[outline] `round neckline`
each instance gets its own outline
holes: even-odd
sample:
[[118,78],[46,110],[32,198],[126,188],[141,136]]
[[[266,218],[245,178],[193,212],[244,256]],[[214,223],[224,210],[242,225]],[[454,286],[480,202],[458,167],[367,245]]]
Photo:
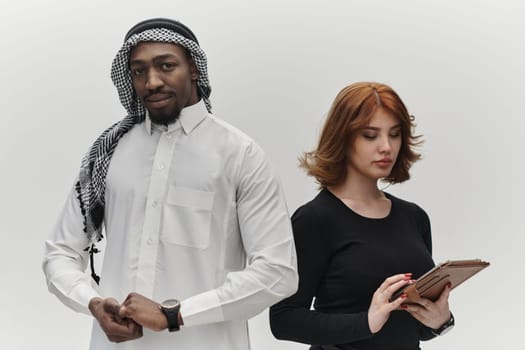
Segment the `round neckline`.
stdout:
[[393,198],[389,193],[382,191],[385,196],[390,202],[391,204],[390,209],[386,216],[378,218],[369,217],[362,215],[358,213],[347,205],[327,188],[324,188],[323,191],[327,192],[329,196],[333,198],[337,203],[342,206],[349,212],[355,216],[365,220],[377,222],[385,221],[389,219],[391,217],[395,207]]

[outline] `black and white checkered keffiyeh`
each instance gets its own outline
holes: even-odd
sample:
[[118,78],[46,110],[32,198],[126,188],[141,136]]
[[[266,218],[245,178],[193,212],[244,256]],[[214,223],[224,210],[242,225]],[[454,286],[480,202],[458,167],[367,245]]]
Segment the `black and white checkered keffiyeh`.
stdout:
[[118,53],[112,64],[111,77],[119,93],[120,100],[130,116],[139,116],[140,121],[144,119],[145,109],[139,99],[137,98],[132,85],[131,73],[129,69],[129,56],[131,49],[140,42],[149,41],[155,41],[168,42],[180,45],[188,49],[195,64],[199,72],[199,77],[197,81],[197,86],[201,97],[204,101],[208,110],[211,111],[211,105],[209,101],[209,97],[211,90],[208,79],[207,68],[207,60],[204,52],[197,43],[183,36],[168,29],[162,28],[154,28],[131,36],[124,44]]
[[147,112],[134,91],[129,64],[129,58],[132,48],[140,42],[166,42],[181,45],[188,50],[199,72],[197,83],[199,94],[203,100],[209,112],[211,112],[211,105],[209,99],[211,88],[208,78],[207,69],[207,60],[204,52],[197,43],[173,31],[163,28],[153,28],[133,35],[127,39],[113,61],[111,72],[111,78],[118,91],[120,101],[128,113],[127,116],[104,131],[96,140],[82,160],[78,181],[75,186],[82,214],[84,218],[84,230],[90,242],[90,246],[84,249],[90,253],[92,277],[98,284],[99,278],[94,272],[93,263],[93,253],[99,252],[94,244],[103,238],[102,231],[104,217],[106,176],[111,158],[120,138],[136,124],[142,122],[145,118]]

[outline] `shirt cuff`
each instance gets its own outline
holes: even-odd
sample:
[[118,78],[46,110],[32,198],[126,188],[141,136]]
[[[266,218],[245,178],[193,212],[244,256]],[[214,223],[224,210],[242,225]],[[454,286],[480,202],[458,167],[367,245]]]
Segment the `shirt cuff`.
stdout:
[[224,317],[221,304],[217,294],[215,290],[211,290],[206,292],[205,292],[181,301],[181,306],[180,311],[183,320],[184,326],[192,326],[211,323],[220,322],[224,321]]

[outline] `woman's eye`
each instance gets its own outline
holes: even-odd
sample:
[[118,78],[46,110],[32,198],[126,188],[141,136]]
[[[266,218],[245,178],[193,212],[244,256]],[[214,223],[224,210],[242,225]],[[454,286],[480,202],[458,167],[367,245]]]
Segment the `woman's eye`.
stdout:
[[392,133],[391,132],[390,137],[395,138],[399,137],[401,134],[401,133],[399,130],[398,132]]
[[366,139],[372,140],[376,138],[376,135],[372,134],[363,134],[363,137]]

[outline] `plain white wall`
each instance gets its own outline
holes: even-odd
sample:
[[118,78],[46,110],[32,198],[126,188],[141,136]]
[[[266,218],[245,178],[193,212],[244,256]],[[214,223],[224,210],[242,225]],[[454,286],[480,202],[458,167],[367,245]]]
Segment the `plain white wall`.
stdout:
[[[203,1],[56,1],[21,0],[2,4],[0,18],[1,113],[0,142],[0,229],[2,240],[0,259],[0,347],[7,349],[87,349],[91,318],[69,310],[47,291],[41,268],[43,242],[52,228],[85,151],[102,130],[125,114],[109,77],[110,65],[126,31],[141,19],[160,16],[180,19],[194,30],[208,56],[215,114],[244,130],[261,144],[280,173],[291,212],[315,195],[315,184],[297,168],[297,155],[314,146],[326,112],[337,91],[351,82],[369,80],[389,83],[401,96],[417,119],[418,131],[425,135],[424,159],[413,167],[413,178],[405,184],[390,187],[388,191],[424,206],[432,219],[435,260],[479,257],[490,261],[492,266],[453,292],[450,301],[458,322],[455,330],[443,337],[421,345],[426,349],[477,349],[516,348],[521,341],[525,303],[521,294],[525,285],[524,266],[520,253],[525,246],[523,160],[525,148],[523,112],[525,67],[525,8],[521,0],[479,1],[349,1]],[[270,335],[266,312],[250,321],[253,349],[303,349],[307,346],[277,341]]]

